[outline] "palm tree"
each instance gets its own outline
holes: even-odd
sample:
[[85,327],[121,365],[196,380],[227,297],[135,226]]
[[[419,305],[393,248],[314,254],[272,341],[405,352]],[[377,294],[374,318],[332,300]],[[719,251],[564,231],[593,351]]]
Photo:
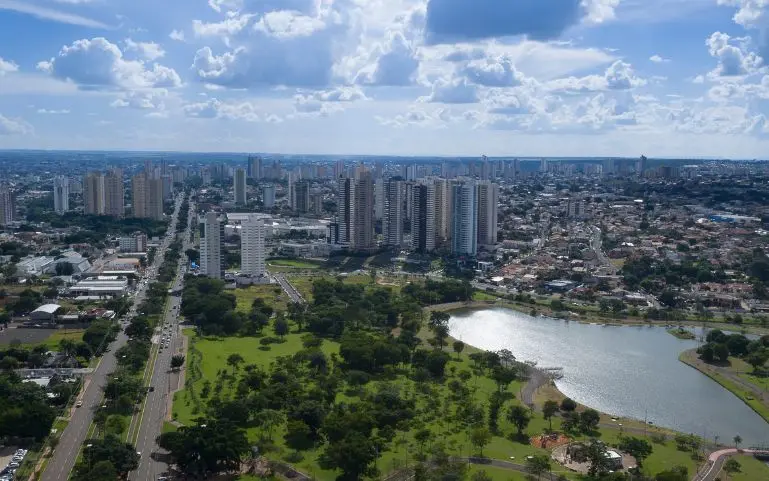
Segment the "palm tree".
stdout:
[[739,449],[740,444],[742,443],[742,439],[740,435],[736,435],[733,439],[736,448]]

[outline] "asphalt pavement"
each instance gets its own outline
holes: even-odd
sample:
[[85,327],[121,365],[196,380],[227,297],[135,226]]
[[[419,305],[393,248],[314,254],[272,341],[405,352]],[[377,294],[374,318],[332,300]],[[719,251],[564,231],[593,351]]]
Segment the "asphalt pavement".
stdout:
[[[121,331],[109,349],[103,356],[95,371],[84,379],[85,388],[77,399],[82,402],[82,407],[73,409],[70,421],[62,434],[50,460],[41,476],[41,481],[67,481],[73,468],[82,445],[86,439],[96,410],[103,401],[103,389],[107,382],[107,378],[117,367],[115,352],[127,343],[128,337]],[[166,249],[170,243],[167,237],[158,249],[152,266],[147,267],[153,280],[156,275],[157,271],[162,262]],[[137,307],[143,302],[148,282],[137,289],[131,309],[131,314],[135,314]],[[177,201],[173,219],[168,231],[175,234],[176,218],[181,204],[180,197]]]
[[[136,449],[141,455],[138,469],[129,474],[129,480],[148,481],[155,480],[168,471],[169,465],[161,460],[163,452],[156,443],[157,437],[161,434],[172,398],[172,393],[177,389],[180,378],[179,374],[171,371],[170,364],[172,356],[178,353],[183,355],[183,340],[179,325],[179,313],[181,302],[181,296],[171,296],[162,324],[161,331],[157,337],[162,346],[164,336],[168,336],[169,341],[168,346],[159,350],[153,366],[150,385],[154,389],[147,393],[143,412],[139,419],[138,436],[136,442]],[[179,270],[171,288],[176,291],[182,288],[186,262],[183,252],[192,246],[189,240],[190,230],[194,224],[194,206],[190,204],[190,219],[187,230],[180,236],[183,240],[182,256],[179,262]]]

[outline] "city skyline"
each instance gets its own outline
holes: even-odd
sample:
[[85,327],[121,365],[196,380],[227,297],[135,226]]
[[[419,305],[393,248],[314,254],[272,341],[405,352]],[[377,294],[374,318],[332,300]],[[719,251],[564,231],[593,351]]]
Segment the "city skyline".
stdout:
[[[688,0],[676,2],[625,0],[581,0],[477,4],[469,11],[470,0],[398,0],[390,3],[365,0],[246,2],[237,0],[169,1],[159,10],[146,0],[36,2],[0,2],[0,83],[0,148],[157,150],[394,155],[511,155],[516,151],[531,156],[716,157],[755,158],[767,151],[766,99],[769,95],[764,28],[768,6],[747,0]],[[34,43],[14,41],[23,33],[37,37]]]

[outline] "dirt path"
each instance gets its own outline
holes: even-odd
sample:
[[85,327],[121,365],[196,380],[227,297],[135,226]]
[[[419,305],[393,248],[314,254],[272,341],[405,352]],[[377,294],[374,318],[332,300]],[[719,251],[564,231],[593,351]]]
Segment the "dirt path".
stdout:
[[541,370],[531,367],[528,372],[529,378],[525,385],[523,387],[521,393],[521,401],[532,409],[534,406],[534,396],[538,389],[546,384],[549,379],[548,374]]

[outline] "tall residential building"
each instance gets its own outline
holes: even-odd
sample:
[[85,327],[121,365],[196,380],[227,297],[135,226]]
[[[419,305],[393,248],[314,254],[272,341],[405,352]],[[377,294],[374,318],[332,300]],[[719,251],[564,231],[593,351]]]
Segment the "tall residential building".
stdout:
[[266,185],[262,187],[262,199],[263,205],[265,209],[270,209],[275,206],[276,189],[275,185],[269,184],[271,185]]
[[337,206],[338,204],[335,238],[338,244],[347,244],[351,243],[353,232],[354,200],[355,181],[348,177],[342,177],[338,179],[338,195]]
[[492,166],[485,154],[482,158],[481,168],[480,175],[481,180],[490,180],[492,177]]
[[451,240],[452,252],[456,255],[462,255],[475,256],[477,253],[477,242],[478,238],[477,229],[477,216],[478,212],[477,203],[477,191],[475,183],[471,182],[462,182],[453,185],[451,189],[452,193],[452,227]]
[[323,212],[323,193],[312,193],[311,196],[312,210],[313,214],[318,215],[316,216],[321,216]]
[[262,179],[262,161],[261,157],[249,157],[247,167],[248,165],[248,174],[249,178],[258,179]]
[[543,157],[540,161],[539,171],[542,173],[547,173],[548,171],[548,159],[544,158]]
[[123,169],[113,168],[104,176],[105,198],[105,214],[107,215],[121,218],[125,216],[124,188],[123,177]]
[[435,226],[436,246],[446,242],[450,239],[451,221],[451,209],[449,183],[446,179],[438,178],[434,180],[435,198]]
[[246,173],[245,169],[239,168],[235,170],[234,181],[234,193],[235,203],[239,205],[244,205],[247,203],[246,188]]
[[215,212],[207,212],[201,219],[199,227],[200,231],[200,235],[201,273],[212,278],[223,279],[225,270],[224,255],[224,223],[220,220]]
[[147,217],[156,220],[163,220],[164,211],[163,179],[158,177],[149,179],[148,184],[148,195],[147,204],[148,208]]
[[61,214],[69,211],[69,193],[70,195],[69,179],[65,176],[56,176],[54,179],[54,190],[53,192],[55,212]]
[[104,215],[106,202],[105,197],[105,182],[104,175],[97,172],[87,174],[84,178],[83,185],[84,211],[86,214],[99,215]]
[[241,236],[241,270],[242,274],[252,277],[261,277],[265,275],[265,241],[266,231],[264,221],[255,215],[251,215],[242,223]]
[[133,176],[131,180],[132,188],[132,201],[133,217],[138,218],[145,218],[149,217],[148,212],[148,193],[149,189],[147,173],[144,171]]
[[478,233],[478,245],[491,248],[496,244],[497,240],[498,229],[497,224],[498,212],[499,192],[498,185],[487,181],[477,183],[478,215],[478,225],[477,229]]
[[418,252],[424,253],[434,251],[436,242],[435,215],[435,186],[432,182],[416,184],[413,188],[414,209],[411,221],[411,249]]
[[374,229],[374,182],[373,177],[369,171],[359,171],[355,181],[354,188],[353,235],[350,244],[351,248],[356,251],[369,251],[376,248],[376,241]]
[[11,191],[9,186],[5,184],[0,184],[0,225],[4,226],[15,220],[15,202],[14,193]]
[[334,173],[334,178],[338,179],[345,176],[345,165],[343,160],[339,160],[335,162],[333,174]]
[[295,210],[300,213],[306,213],[310,212],[311,205],[310,202],[310,182],[306,180],[302,180],[295,183],[294,187],[295,203]]
[[384,183],[384,213],[382,225],[383,233],[384,245],[396,248],[400,248],[403,243],[403,232],[405,201],[405,187],[402,178],[397,177],[390,179]]
[[381,177],[376,179],[375,184],[375,220],[379,221],[383,220],[385,209],[385,183]]
[[291,210],[294,210],[296,207],[295,184],[296,180],[296,174],[293,172],[288,172],[287,181],[287,195],[288,205]]

